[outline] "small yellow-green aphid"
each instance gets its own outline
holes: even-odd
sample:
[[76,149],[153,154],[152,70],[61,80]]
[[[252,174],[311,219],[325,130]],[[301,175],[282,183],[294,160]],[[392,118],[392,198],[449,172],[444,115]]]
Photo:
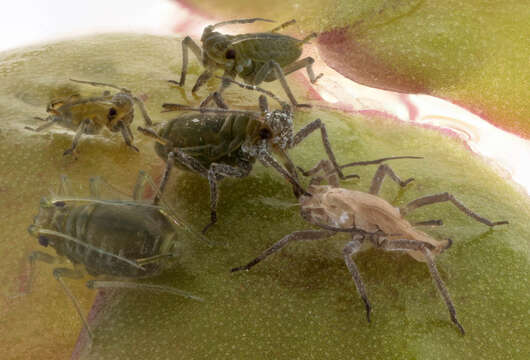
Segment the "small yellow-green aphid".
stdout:
[[113,95],[106,91],[101,96],[84,98],[77,94],[71,95],[69,98],[53,100],[47,107],[48,117],[44,119],[37,117],[34,118],[42,121],[46,121],[46,123],[36,128],[25,127],[26,129],[38,132],[48,128],[55,124],[77,132],[70,148],[64,151],[63,155],[73,154],[78,144],[79,140],[83,134],[98,134],[104,126],[113,132],[121,132],[126,144],[136,151],[139,151],[137,147],[132,144],[133,137],[130,126],[134,118],[134,102],[138,105],[147,125],[153,124],[147,112],[141,99],[135,96],[127,89],[104,83],[87,81],[75,80],[71,79],[71,81],[97,86],[105,86],[121,90]]

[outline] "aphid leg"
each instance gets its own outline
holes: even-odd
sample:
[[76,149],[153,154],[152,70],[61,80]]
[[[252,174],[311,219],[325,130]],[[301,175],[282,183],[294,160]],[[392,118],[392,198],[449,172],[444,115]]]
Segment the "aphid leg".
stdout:
[[145,189],[145,184],[146,186],[148,176],[146,172],[142,170],[141,169],[138,173],[136,182],[134,187],[133,190],[132,196],[133,200],[137,201],[142,199]]
[[[265,94],[278,102],[282,107],[283,108],[288,107],[288,112],[290,112],[290,105],[283,101],[273,93],[269,91],[254,85],[251,85],[242,83],[230,78],[218,77],[219,78],[223,80],[228,81],[242,88],[249,90],[257,91]],[[267,111],[268,113],[268,105],[265,109],[260,106],[261,111]],[[265,100],[266,102],[266,97]]]
[[389,166],[385,164],[381,164],[378,168],[372,180],[371,186],[369,192],[371,194],[376,195],[378,194],[385,176],[386,175],[390,177],[394,181],[402,187],[406,186],[409,183],[414,180],[414,178],[410,178],[403,181],[399,178]]
[[203,86],[206,82],[208,80],[212,77],[213,73],[208,70],[206,70],[202,73],[201,73],[197,79],[197,80],[192,89],[192,93],[194,93],[199,90],[199,88]]
[[88,84],[94,86],[105,86],[113,88],[129,94],[132,93],[128,89],[117,86],[113,84],[100,82],[89,81],[83,80],[79,80],[70,78],[69,80],[74,82]]
[[274,168],[293,186],[295,194],[311,196],[307,191],[306,192],[295,177],[288,171],[283,168],[277,160],[265,151],[261,151],[259,155],[259,159],[263,164],[265,166],[271,166]]
[[89,184],[90,194],[91,198],[98,199],[102,198],[101,197],[101,191],[100,189],[101,177],[97,176],[98,177],[91,177],[89,180]]
[[183,58],[182,63],[181,77],[179,82],[172,80],[168,80],[168,82],[176,84],[182,87],[185,83],[187,71],[188,63],[188,49],[190,49],[199,61],[202,62],[202,51],[200,47],[187,35],[182,42],[182,54]]
[[[296,133],[290,146],[292,149],[296,146],[313,132],[320,128],[322,143],[325,149],[326,153],[334,168],[337,173],[342,180],[353,178],[359,178],[359,176],[354,174],[345,176],[342,171],[340,166],[338,164],[330,143],[325,125],[320,119],[317,119],[312,122],[308,124],[301,129]],[[302,169],[302,173],[307,176],[303,171]]]
[[343,250],[344,258],[346,264],[348,269],[351,274],[356,286],[357,290],[365,305],[367,320],[370,323],[371,306],[367,296],[363,281],[361,277],[358,269],[355,263],[352,258],[353,255],[360,250],[361,246],[361,240],[362,236],[354,234],[351,241],[347,243]]
[[152,120],[148,114],[144,104],[142,100],[138,97],[134,96],[132,96],[132,98],[136,103],[137,104],[144,119],[146,126],[151,126],[153,125],[153,121]]
[[143,290],[163,292],[172,294],[180,296],[202,302],[205,300],[201,298],[179,289],[167,286],[153,284],[143,283],[137,283],[122,281],[108,281],[88,280],[86,286],[91,289],[112,288],[130,289],[139,290]]
[[59,195],[68,196],[70,193],[70,183],[68,177],[65,175],[61,175],[60,180],[61,180],[61,184],[59,185],[58,194]]
[[38,251],[32,251],[28,257],[29,267],[29,271],[27,277],[27,281],[24,288],[21,292],[24,294],[29,294],[32,289],[35,276],[35,263],[38,261],[47,263],[52,264],[57,262],[57,258],[44,252]]
[[314,59],[311,57],[307,57],[297,61],[284,67],[283,71],[286,76],[293,72],[305,67],[310,80],[313,85],[324,75],[321,73],[317,76],[315,76],[312,66],[314,63]]
[[248,270],[258,263],[260,262],[270,255],[279,250],[285,246],[289,243],[294,241],[307,240],[315,240],[329,238],[337,233],[333,231],[323,230],[305,230],[303,231],[297,231],[285,236],[279,241],[277,242],[252,261],[245,265],[231,269],[231,272],[234,272],[242,270]]
[[[222,94],[226,88],[228,88],[231,84],[233,79],[235,78],[236,74],[231,72],[225,71],[225,72],[221,78],[221,84],[219,88],[216,92],[210,94],[200,103],[199,107],[201,108],[205,108],[214,97],[214,96],[217,97],[216,102],[220,101],[224,104],[225,104],[223,98],[222,99]],[[219,106],[222,108],[224,107]]]
[[[303,173],[305,177],[306,176],[312,176],[310,183],[312,185],[318,185],[325,179],[331,186],[335,187],[339,187],[339,181],[337,177],[337,173],[334,169],[332,162],[326,158],[326,160],[322,160],[314,167]],[[319,176],[315,176],[319,171],[323,171],[323,175]]]
[[55,268],[53,272],[54,277],[59,283],[62,287],[66,294],[72,302],[78,314],[82,321],[82,322],[88,333],[90,338],[93,339],[93,333],[86,319],[82,313],[79,303],[77,299],[73,294],[65,283],[62,278],[64,277],[74,279],[80,279],[84,276],[81,272],[73,270],[66,268]]
[[27,126],[23,128],[26,128],[24,129],[32,131],[36,132],[39,132],[52,126],[57,122],[58,122],[59,118],[55,118],[51,120],[49,120],[49,117],[45,119],[37,117],[34,118],[43,121],[49,121],[44,124],[36,128],[32,128]]
[[436,220],[432,220],[416,222],[411,225],[415,226],[441,226],[443,225],[443,221],[440,219]]
[[[288,73],[284,73],[284,72],[280,65],[274,60],[270,60],[262,66],[256,74],[253,83],[256,85],[258,85],[264,81],[268,81],[279,80],[286,94],[289,98],[292,104],[297,107],[312,107],[308,104],[299,104],[296,100],[285,78]],[[299,69],[296,69],[289,72],[294,71]],[[302,67],[306,65],[302,65]]]
[[461,202],[455,198],[452,194],[446,192],[438,194],[426,196],[419,198],[409,203],[400,209],[400,212],[403,216],[414,210],[419,207],[434,204],[436,203],[449,201],[455,205],[456,207],[467,215],[479,222],[491,227],[504,224],[508,224],[508,221],[499,221],[493,222],[479,215],[468,208]]
[[213,225],[217,222],[217,212],[216,210],[219,196],[218,191],[218,182],[225,177],[229,177],[242,178],[248,176],[252,168],[241,168],[219,163],[212,163],[209,168],[207,177],[209,182],[210,188],[210,210],[211,218],[210,223],[206,225],[202,231],[203,234]]
[[276,27],[270,30],[271,33],[277,32],[287,27],[296,23],[296,20],[294,19],[292,19],[288,21],[283,23]]
[[397,239],[399,240],[386,241],[384,240],[378,244],[383,249],[389,251],[408,251],[410,250],[419,251],[423,253],[431,275],[434,280],[437,287],[445,302],[451,317],[452,322],[456,325],[463,335],[466,333],[463,327],[456,318],[456,311],[447,289],[439,274],[432,255],[428,247],[433,245],[419,241],[407,239]]
[[78,145],[79,140],[88,127],[91,122],[91,120],[89,119],[85,119],[81,124],[79,127],[73,140],[71,148],[68,149],[63,152],[63,156],[69,155],[74,153],[74,151]]
[[139,152],[138,148],[132,144],[133,139],[134,139],[133,135],[129,126],[124,124],[123,122],[119,123],[121,124],[120,128],[122,136],[127,146],[128,146],[137,152]]
[[159,204],[164,191],[170,176],[172,167],[173,167],[175,160],[175,155],[172,151],[168,154],[168,158],[167,160],[165,169],[160,184],[156,190],[156,192],[155,196],[153,200],[153,205],[157,205]]
[[[164,138],[159,136],[154,130],[150,129],[142,128],[143,127],[138,127],[137,130],[141,132],[143,134],[152,138],[157,142],[164,146],[168,145],[168,140],[167,140]],[[169,105],[178,105],[176,104],[166,104]]]
[[219,92],[215,91],[217,92],[212,93],[212,97],[217,106],[222,109],[228,109],[228,107],[226,103],[224,101],[222,97]]

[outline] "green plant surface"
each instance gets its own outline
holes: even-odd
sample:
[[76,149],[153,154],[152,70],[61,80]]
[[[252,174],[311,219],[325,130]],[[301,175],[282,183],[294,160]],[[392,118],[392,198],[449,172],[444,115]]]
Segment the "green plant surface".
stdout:
[[[320,54],[327,64],[348,78],[368,86],[409,93],[424,93],[447,99],[471,110],[494,124],[526,138],[530,138],[530,87],[530,68],[527,64],[530,56],[530,7],[528,2],[476,0],[467,1],[377,0],[351,1],[347,0],[271,1],[255,1],[244,3],[238,0],[186,0],[181,2],[219,19],[259,16],[284,21],[295,17],[299,24],[289,31],[294,33],[305,34],[312,31],[319,33],[318,44]],[[260,30],[268,28],[261,25]]]
[[[340,163],[398,155],[422,155],[426,159],[389,162],[398,175],[417,179],[401,191],[392,181],[385,181],[381,195],[397,206],[424,195],[448,191],[480,214],[494,220],[508,219],[511,224],[491,230],[445,203],[416,210],[410,220],[444,219],[445,226],[424,229],[437,238],[452,237],[454,245],[436,260],[467,334],[462,337],[452,323],[425,265],[407,255],[370,250],[354,256],[374,308],[371,325],[366,322],[364,308],[341,256],[346,237],[290,245],[247,272],[230,274],[230,269],[248,262],[286,234],[311,227],[301,219],[290,187],[273,170],[257,165],[251,176],[241,180],[229,179],[222,181],[218,223],[207,234],[218,245],[211,247],[194,239],[183,237],[177,267],[150,282],[176,287],[205,298],[204,304],[169,295],[127,290],[102,291],[97,297],[97,310],[90,315],[96,338],[90,348],[80,343],[76,356],[85,359],[141,358],[146,359],[235,359],[255,356],[266,359],[354,358],[435,359],[525,359],[530,350],[528,342],[529,268],[529,197],[496,173],[484,160],[468,151],[463,143],[431,129],[406,125],[389,119],[346,114],[319,106],[295,115],[296,129],[319,117],[325,122]],[[98,175],[125,192],[131,192],[138,170],[145,170],[158,180],[165,164],[154,153],[152,141],[135,132],[139,154],[127,149],[118,133],[83,137],[78,160],[62,156],[74,134],[60,130],[32,133],[23,126],[36,126],[32,116],[42,116],[50,99],[76,92],[99,94],[103,89],[70,83],[68,78],[110,82],[141,94],[154,121],[173,118],[178,113],[158,114],[163,101],[196,104],[219,84],[215,78],[194,97],[188,92],[202,68],[192,60],[186,92],[177,90],[165,82],[178,76],[180,69],[180,42],[175,38],[140,35],[100,35],[28,48],[0,54],[0,165],[3,171],[0,180],[0,226],[1,280],[0,345],[5,359],[48,358],[70,358],[82,323],[52,275],[53,265],[38,263],[32,292],[22,295],[29,251],[45,250],[25,231],[38,211],[39,199],[57,188],[60,174],[68,175],[78,195],[88,194],[88,178]],[[195,229],[200,229],[209,221],[208,181],[196,175],[175,170],[168,185],[167,199]],[[291,153],[296,164],[308,169],[324,156],[319,134],[314,134]],[[228,103],[256,107],[258,95],[230,87],[225,94]],[[367,190],[376,167],[352,168],[362,179],[344,182],[344,187]],[[88,313],[96,294],[84,287],[84,281],[67,281]],[[305,100],[308,91],[295,81],[290,81],[298,98]],[[267,88],[282,96],[277,84],[267,84]],[[138,115],[132,128],[143,123]]]

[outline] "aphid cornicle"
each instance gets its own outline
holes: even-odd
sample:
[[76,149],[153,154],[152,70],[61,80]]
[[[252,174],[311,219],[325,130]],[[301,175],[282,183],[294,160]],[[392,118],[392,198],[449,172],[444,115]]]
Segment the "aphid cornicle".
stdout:
[[[209,179],[211,205],[211,222],[202,230],[205,231],[217,221],[216,211],[218,199],[218,182],[225,177],[243,178],[249,175],[257,158],[266,166],[272,166],[293,185],[297,193],[304,192],[297,180],[296,170],[286,151],[296,146],[315,130],[320,130],[324,147],[333,164],[337,163],[329,142],[325,126],[318,118],[294,134],[293,115],[290,105],[282,101],[272,93],[257,87],[244,84],[231,80],[227,80],[239,86],[264,93],[280,103],[281,110],[269,110],[266,97],[261,95],[259,100],[260,112],[228,109],[216,92],[213,97],[220,108],[194,108],[177,104],[163,104],[165,110],[189,110],[200,111],[201,115],[185,115],[162,124],[161,128],[156,133],[153,129],[137,128],[143,133],[157,140],[155,147],[156,151],[161,158],[166,160],[169,152],[175,152],[176,167],[197,173]],[[277,154],[285,165],[284,169],[271,153]],[[337,170],[343,178],[356,177],[356,175],[344,176],[337,165]]]
[[36,119],[47,122],[37,128],[25,127],[26,129],[39,132],[56,124],[65,128],[76,131],[74,139],[70,148],[64,151],[64,155],[73,154],[77,147],[79,140],[83,134],[98,134],[104,126],[112,132],[121,132],[126,145],[139,152],[137,147],[133,145],[133,135],[130,126],[134,118],[134,102],[138,105],[146,123],[150,126],[152,122],[143,104],[142,100],[132,94],[130,90],[105,83],[70,79],[71,81],[96,86],[104,86],[118,89],[119,93],[112,95],[106,90],[102,96],[82,98],[78,93],[64,99],[53,100],[47,107],[48,117],[44,119],[35,116]]
[[[269,82],[279,80],[285,92],[294,106],[309,106],[305,104],[298,104],[287,83],[285,76],[305,67],[311,82],[315,83],[322,75],[315,76],[312,67],[315,59],[308,57],[298,60],[302,53],[302,46],[317,35],[313,33],[301,40],[275,32],[295,23],[294,19],[282,24],[267,32],[232,35],[222,34],[214,30],[224,25],[251,23],[258,21],[274,22],[270,20],[258,18],[227,21],[207,26],[204,30],[201,38],[202,50],[188,35],[182,42],[183,61],[180,81],[169,81],[183,87],[185,83],[188,64],[188,49],[192,52],[206,69],[201,73],[191,91],[196,92],[213,74],[218,69],[224,70],[223,78],[234,79],[239,76],[248,84],[258,85],[264,81]],[[217,93],[221,94],[231,83],[224,79]],[[211,94],[203,102],[200,106],[205,106],[211,99]]]
[[[166,292],[201,301],[203,299],[172,287],[124,280],[129,279],[153,277],[170,267],[176,261],[180,229],[191,231],[175,214],[169,207],[160,205],[162,193],[166,183],[172,163],[169,162],[161,184],[153,200],[148,202],[141,200],[146,183],[154,185],[150,177],[143,172],[139,173],[138,180],[133,192],[132,200],[107,200],[99,198],[101,181],[96,178],[91,180],[90,189],[91,195],[88,199],[69,196],[66,177],[62,177],[62,183],[57,197],[41,199],[39,212],[28,229],[31,235],[37,237],[40,245],[54,248],[59,258],[65,257],[73,264],[73,268],[61,267],[53,269],[53,274],[71,300],[90,336],[94,336],[75,298],[62,278],[81,279],[87,274],[97,279],[86,282],[89,288],[102,288],[107,287],[137,289]],[[42,251],[33,251],[30,256],[30,279],[32,279],[36,261],[56,263],[58,258]]]
[[[464,335],[464,329],[457,319],[455,309],[446,287],[439,274],[433,258],[451,246],[452,240],[439,241],[414,227],[420,225],[442,225],[441,220],[434,220],[411,224],[403,216],[419,207],[442,202],[449,201],[465,214],[482,223],[491,227],[508,223],[508,221],[493,222],[473,212],[449,193],[443,193],[421,197],[400,208],[396,208],[377,195],[383,182],[384,177],[388,176],[402,187],[414,180],[413,178],[402,181],[387,164],[380,165],[372,181],[369,193],[350,190],[339,187],[336,171],[328,160],[323,160],[314,168],[304,174],[308,176],[315,175],[323,170],[324,176],[314,176],[307,191],[310,195],[300,195],[299,200],[301,208],[301,216],[308,222],[323,229],[321,230],[308,230],[293,232],[283,238],[246,265],[234,268],[230,271],[248,270],[271,254],[279,250],[291,242],[302,240],[315,240],[329,238],[341,232],[351,233],[351,239],[343,249],[344,260],[352,276],[358,292],[365,304],[367,319],[370,323],[371,308],[362,279],[352,256],[360,250],[363,243],[367,242],[374,247],[389,251],[404,251],[417,260],[426,263],[438,289],[447,306],[452,321]],[[392,158],[346,164],[341,167],[375,164]],[[325,178],[330,185],[319,185]]]

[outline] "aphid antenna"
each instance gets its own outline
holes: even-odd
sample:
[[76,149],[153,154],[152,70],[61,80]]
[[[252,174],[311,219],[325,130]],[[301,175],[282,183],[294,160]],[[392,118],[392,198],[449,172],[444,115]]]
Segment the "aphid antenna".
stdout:
[[259,21],[268,22],[272,23],[276,21],[268,19],[262,18],[249,18],[247,19],[236,19],[222,22],[211,25],[207,27],[211,30],[213,30],[219,27],[235,24],[246,24],[253,23]]
[[242,83],[230,78],[221,76],[215,76],[218,78],[224,81],[230,82],[240,87],[245,89],[257,91],[262,93],[277,101],[282,107],[287,104],[287,103],[283,101],[273,93],[260,87],[254,85],[250,85]]
[[38,226],[32,225],[29,230],[32,233],[39,234],[46,234],[56,236],[73,242],[89,249],[105,255],[111,257],[128,264],[132,266],[141,270],[145,271],[144,267],[136,263],[136,262],[115,254],[106,251],[100,248],[96,247],[81,240],[63,233],[52,230],[40,228]]
[[187,111],[197,111],[203,113],[209,113],[230,114],[249,115],[258,118],[261,116],[261,113],[253,111],[241,110],[236,110],[213,108],[198,108],[190,107],[185,105],[168,103],[164,103],[162,106],[166,109],[161,111],[162,113],[166,112],[182,110]]
[[77,83],[81,83],[90,85],[95,86],[104,86],[113,88],[130,94],[132,92],[131,91],[125,88],[122,88],[118,86],[112,84],[100,82],[96,82],[83,80],[79,80],[70,78],[69,80]]
[[423,157],[419,156],[396,156],[394,157],[390,157],[382,158],[374,160],[366,161],[362,161],[349,163],[342,165],[339,166],[340,170],[347,167],[358,166],[368,165],[379,164],[385,161],[391,160],[406,159],[423,159]]

